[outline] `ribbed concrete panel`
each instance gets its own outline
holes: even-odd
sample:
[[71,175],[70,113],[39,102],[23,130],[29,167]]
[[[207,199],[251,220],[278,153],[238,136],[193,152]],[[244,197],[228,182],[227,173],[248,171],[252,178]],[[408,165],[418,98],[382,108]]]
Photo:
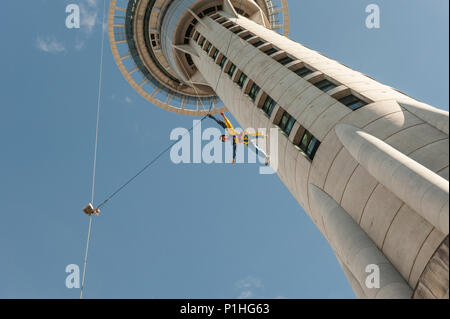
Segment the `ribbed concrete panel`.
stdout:
[[[294,100],[291,102],[291,106],[289,109],[289,113],[295,118],[301,122],[303,120],[302,119],[301,115],[307,110],[310,103],[317,98],[323,93],[314,86],[310,86],[304,90],[301,94],[296,96]],[[292,92],[293,96],[296,92]]]
[[336,202],[340,203],[345,189],[348,182],[358,165],[358,164],[348,152],[346,149],[342,149],[334,161],[330,169],[326,180],[324,189]]
[[449,179],[449,166],[447,166],[447,167],[443,169],[438,172],[438,175],[442,177],[448,181]]
[[354,292],[358,299],[367,299],[367,297],[364,292],[359,283],[353,275],[352,273],[344,263],[338,259],[338,261],[352,287]]
[[300,116],[302,121],[300,121],[305,128],[310,129],[312,125],[322,113],[326,111],[330,107],[335,104],[336,104],[336,100],[327,94],[324,93],[320,95],[310,103],[305,110]]
[[352,156],[356,160],[374,177],[397,196],[433,225],[444,233],[448,235],[449,225],[448,209],[449,199],[449,183],[428,169],[382,141],[364,131],[348,125],[339,124],[335,129],[337,135],[342,143]]
[[440,130],[445,134],[449,135],[449,113],[446,111],[434,108],[429,105],[417,101],[410,98],[402,100],[399,100],[400,105],[410,112],[414,114],[426,122]]
[[[262,68],[255,78],[258,82],[259,83],[265,83],[269,81],[269,79],[271,80],[273,75],[283,67],[280,64],[275,61],[271,61],[266,67]],[[247,67],[242,70],[247,74]]]
[[378,184],[371,195],[366,204],[359,219],[359,223],[364,230],[372,239],[381,250],[387,233],[396,215],[399,211],[403,204],[403,202],[394,195],[386,188],[380,184]]
[[284,93],[281,97],[277,102],[281,106],[293,116],[297,114],[303,110],[305,106],[303,107],[295,102],[299,96],[303,95],[305,91],[311,88],[313,86],[309,82],[302,80],[296,82],[297,84]]
[[320,140],[323,140],[324,138],[334,127],[342,119],[352,112],[352,111],[340,103],[338,102],[332,105],[328,108],[319,116],[316,119],[311,125],[309,131]]
[[391,114],[379,119],[365,127],[364,131],[382,140],[384,140],[389,137],[407,128],[423,123],[424,122],[408,112],[400,112]]
[[382,118],[395,113],[403,111],[396,101],[383,101],[369,104],[355,112],[352,112],[342,119],[340,123],[345,124],[350,124],[356,127],[360,128],[364,128],[374,122]]
[[286,172],[288,172],[286,175],[286,181],[289,186],[290,189],[292,189],[292,193],[295,194],[297,193],[297,188],[295,174],[295,170],[297,159],[299,155],[299,151],[292,143],[288,143],[287,145],[285,157],[285,166]]
[[330,168],[336,157],[339,153],[342,148],[342,145],[339,140],[333,129],[324,140],[315,157],[309,178],[309,183],[316,185],[319,187],[324,187],[327,176]]
[[449,238],[447,237],[435,252],[421,275],[413,296],[414,299],[449,299]]
[[[352,217],[358,224],[361,220],[362,215],[363,211],[366,207],[370,198],[373,194],[374,190],[378,183],[365,169],[360,166],[359,165],[354,172],[345,188],[341,203],[341,205]],[[374,238],[371,236],[372,240]]]
[[410,158],[420,163],[434,172],[438,172],[448,166],[449,154],[449,141],[447,137],[443,140],[439,140],[435,142],[426,145],[409,154]]
[[277,61],[268,61],[266,56],[257,54],[252,56],[254,57],[253,58],[249,60],[246,69],[247,74],[250,78],[254,79],[258,79],[258,75],[260,74],[262,70],[267,70],[267,68],[271,65],[275,65],[279,67],[278,63],[275,62]]
[[[423,147],[445,139],[448,141],[448,136],[438,130],[427,123],[424,123],[419,125],[413,126],[403,130],[389,137],[385,142],[390,145],[404,154],[410,154],[415,151]],[[448,147],[441,149],[441,156],[448,157]]]
[[[284,156],[288,141],[288,140],[285,135],[284,135],[281,133],[279,133],[279,139],[278,154],[283,154],[283,156]],[[284,181],[286,179],[286,175],[284,158],[281,158],[281,155],[278,164],[278,174],[280,178]]]
[[[328,239],[333,242],[333,246],[340,259],[348,268],[359,283],[366,296],[373,298],[381,297],[410,298],[412,294],[412,290],[396,269],[392,265],[353,219],[329,196],[324,191],[313,185],[309,185],[311,200],[314,202],[319,214],[323,217],[326,235]],[[380,270],[380,288],[376,289],[370,288],[365,285],[365,281],[367,277],[366,267],[372,264],[377,265]]]
[[284,92],[290,85],[290,83],[283,82],[283,85],[281,85],[282,81],[292,74],[292,72],[282,66],[281,68],[277,68],[277,70],[270,75],[270,81],[265,81],[263,77],[255,79],[255,81],[265,92],[271,96],[275,97],[276,93]]
[[[285,75],[277,85],[277,83],[267,90],[267,93],[276,101],[280,101],[281,97],[286,94],[291,94],[292,96],[292,92],[298,92],[298,75],[286,69]],[[279,89],[276,88],[279,87]]]
[[446,236],[439,231],[434,228],[433,229],[424,242],[417,256],[410,274],[409,277],[409,283],[411,287],[415,287],[420,276],[423,272],[426,266],[436,250],[443,241]]
[[[297,188],[297,197],[301,198],[303,205],[304,209],[311,214],[311,210],[309,206],[308,195],[308,177],[312,166],[310,161],[301,153],[299,153],[295,165],[295,181]],[[317,221],[314,217],[313,219],[317,224]]]
[[246,43],[241,39],[239,37],[235,37],[232,42],[232,44],[229,49],[225,47],[221,53],[226,54],[230,61],[232,61],[239,69],[243,70],[247,65],[249,61],[253,59],[255,52],[254,48]]
[[[266,116],[264,112],[259,109],[255,108],[254,109],[252,115],[252,127],[256,129],[260,128],[266,130],[266,134],[270,134],[270,129],[272,125],[269,118]],[[266,143],[267,145],[267,140]]]
[[374,101],[381,101],[391,99],[401,99],[406,97],[402,94],[392,89],[386,88],[376,88],[378,89],[363,90],[359,92],[368,98]]
[[383,250],[384,253],[395,266],[404,278],[408,278],[418,254],[424,242],[433,228],[429,223],[407,206],[405,204],[397,214],[390,227],[384,243]]

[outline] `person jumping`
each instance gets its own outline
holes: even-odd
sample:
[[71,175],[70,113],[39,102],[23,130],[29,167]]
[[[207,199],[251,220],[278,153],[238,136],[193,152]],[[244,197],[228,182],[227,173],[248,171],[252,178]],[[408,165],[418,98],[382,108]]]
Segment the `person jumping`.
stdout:
[[[226,130],[233,140],[233,158],[232,163],[234,164],[236,161],[236,149],[238,144],[242,143],[250,148],[254,150],[257,156],[262,153],[265,158],[265,164],[267,167],[270,163],[270,159],[263,150],[256,145],[256,139],[263,137],[265,138],[267,136],[258,132],[254,133],[245,131],[243,132],[236,131],[229,120],[222,111],[221,116],[223,117],[224,121],[216,118],[210,114],[208,114],[208,117],[215,121],[219,125]],[[225,143],[230,137],[225,134],[220,136],[220,140]],[[249,136],[255,137],[255,140],[249,140]]]

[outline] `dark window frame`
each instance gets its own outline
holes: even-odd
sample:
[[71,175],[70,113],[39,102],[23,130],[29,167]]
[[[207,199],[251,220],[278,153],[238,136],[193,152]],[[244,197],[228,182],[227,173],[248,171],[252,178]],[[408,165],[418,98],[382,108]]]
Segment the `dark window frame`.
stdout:
[[219,64],[220,68],[223,69],[225,65],[226,61],[227,63],[228,58],[225,56],[223,56],[222,59]]
[[278,127],[288,136],[289,136],[296,121],[294,117],[293,117],[286,111],[285,110],[279,122]]
[[352,94],[351,94],[337,100],[343,104],[347,107],[353,111],[354,111],[367,105],[368,103]]
[[216,51],[215,50],[211,57],[213,60],[217,60],[216,59],[219,53],[219,51],[217,48]]
[[285,56],[287,57],[282,58],[276,61],[283,65],[286,65],[295,61],[294,59],[289,56]]
[[314,84],[317,88],[326,93],[333,89],[337,87],[337,85],[329,80],[328,79],[324,79],[315,83]]
[[271,48],[265,51],[263,51],[265,54],[270,56],[275,53],[278,52],[279,52],[279,50],[273,47],[271,47]]
[[241,89],[242,89],[247,79],[248,78],[246,74],[242,72],[238,79],[238,81],[236,82]]
[[267,96],[266,101],[265,99],[264,103],[261,108],[266,115],[271,116],[275,107],[277,103],[269,96]]
[[293,72],[297,74],[299,76],[303,78],[315,72],[309,68],[305,66],[302,67],[294,71]]
[[251,88],[248,94],[249,97],[255,102],[258,95],[261,89],[256,83],[253,83]]
[[318,139],[307,130],[306,129],[301,138],[299,143],[298,146],[305,155],[311,160],[313,160],[318,149],[321,143]]
[[254,43],[251,43],[253,46],[257,48],[258,47],[264,44],[265,43],[267,43],[261,40],[259,40]]
[[235,64],[234,66],[233,62],[230,67],[227,72],[227,73],[231,79],[233,76],[233,75],[237,68]]

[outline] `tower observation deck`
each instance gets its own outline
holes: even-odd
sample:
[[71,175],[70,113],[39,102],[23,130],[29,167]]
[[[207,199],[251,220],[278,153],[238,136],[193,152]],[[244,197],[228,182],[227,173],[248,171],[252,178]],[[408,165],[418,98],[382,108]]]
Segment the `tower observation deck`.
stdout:
[[[286,0],[111,0],[108,31],[114,58],[127,81],[147,100],[164,109],[181,114],[199,116],[229,110],[243,128],[279,129],[277,174],[330,244],[356,295],[361,298],[449,298],[448,254],[449,204],[449,114],[412,98],[363,74],[289,39],[289,14]],[[379,285],[368,283],[372,269],[379,269]]]

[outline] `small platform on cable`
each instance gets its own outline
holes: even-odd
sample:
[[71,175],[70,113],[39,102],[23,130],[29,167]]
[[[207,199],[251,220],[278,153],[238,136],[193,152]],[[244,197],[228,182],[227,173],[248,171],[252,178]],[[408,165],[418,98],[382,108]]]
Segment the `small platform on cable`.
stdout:
[[83,207],[83,212],[89,216],[92,216],[94,214],[98,216],[100,212],[100,210],[99,209],[95,209],[91,203],[89,203],[84,209]]

